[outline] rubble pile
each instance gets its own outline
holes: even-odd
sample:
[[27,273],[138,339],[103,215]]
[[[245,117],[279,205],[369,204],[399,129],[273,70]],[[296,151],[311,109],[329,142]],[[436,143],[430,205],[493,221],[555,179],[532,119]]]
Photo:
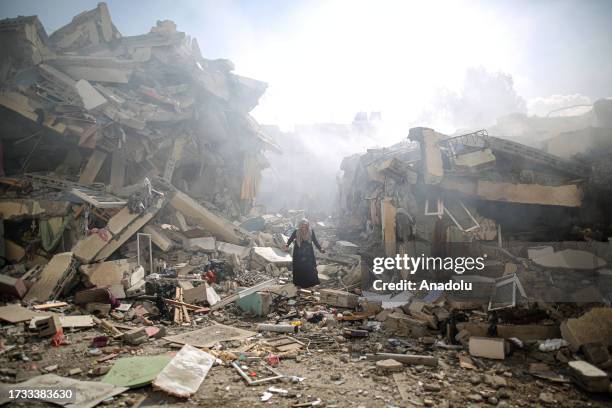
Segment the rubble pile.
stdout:
[[[70,23],[48,36],[36,16],[0,20],[2,139],[0,313],[0,404],[58,403],[58,392],[72,390],[76,395],[63,406],[148,406],[181,404],[242,406],[268,403],[277,406],[440,406],[533,406],[602,407],[610,405],[612,271],[607,267],[612,259],[609,174],[607,101],[598,103],[597,148],[572,147],[574,154],[562,156],[490,135],[485,131],[450,137],[424,127],[410,130],[410,141],[344,159],[338,219],[294,209],[272,214],[254,203],[265,149],[277,149],[249,115],[266,88],[263,83],[234,74],[230,61],[203,59],[196,41],[179,32],[171,21],[159,21],[147,35],[123,37],[113,24],[106,4],[75,16]],[[326,252],[316,253],[320,285],[306,290],[292,285],[292,257],[285,248],[289,235],[306,216]],[[400,256],[450,258],[483,257],[483,270],[457,274],[447,266],[426,267],[414,274],[393,268],[374,274],[373,259]],[[373,290],[373,281],[423,280],[425,276],[439,282],[467,281],[474,289]],[[14,388],[56,390],[14,401]]]
[[[344,159],[341,166],[339,236],[357,242],[363,271],[362,286],[365,299],[381,301],[394,309],[375,318],[397,336],[423,338],[430,329],[438,329],[445,337],[443,348],[467,347],[471,357],[459,356],[461,368],[479,369],[474,357],[505,360],[513,349],[526,352],[530,375],[559,383],[573,379],[583,390],[609,392],[610,362],[607,337],[612,291],[609,278],[612,255],[612,221],[609,204],[609,168],[612,149],[612,129],[609,125],[610,100],[599,100],[585,117],[593,119],[582,129],[559,127],[560,120],[552,120],[555,136],[547,140],[544,150],[488,134],[485,130],[450,137],[428,128],[411,128],[407,141],[385,148],[373,149]],[[403,257],[423,259],[422,267],[412,271],[395,265],[377,270],[374,260]],[[457,263],[424,264],[427,258],[458,260],[473,259],[482,261],[482,268],[456,268]],[[416,290],[396,290],[403,281],[416,282]],[[595,357],[586,344],[590,344],[603,355]],[[550,403],[554,400],[547,395],[540,399],[541,403]],[[555,357],[544,353],[557,351]],[[577,340],[583,334],[588,340]]]
[[267,166],[262,151],[268,147],[274,148],[249,114],[265,91],[266,83],[233,74],[233,63],[227,60],[208,60],[202,57],[196,40],[177,30],[173,21],[158,21],[148,34],[123,37],[113,24],[106,4],[100,3],[97,8],[80,14],[70,23],[48,36],[36,17],[19,17],[0,21],[0,30],[3,44],[1,105],[3,118],[3,174],[15,177],[31,174],[50,176],[94,189],[98,187],[119,197],[127,197],[133,185],[140,184],[145,177],[165,180],[194,198],[208,201],[229,218],[234,218],[248,213],[257,192],[260,171]]

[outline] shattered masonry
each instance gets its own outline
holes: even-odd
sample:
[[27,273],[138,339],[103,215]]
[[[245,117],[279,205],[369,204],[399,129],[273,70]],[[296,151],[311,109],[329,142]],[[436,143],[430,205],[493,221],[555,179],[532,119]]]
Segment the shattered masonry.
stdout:
[[[411,128],[407,141],[343,159],[337,215],[309,214],[297,208],[271,214],[255,203],[262,169],[267,167],[264,150],[280,151],[249,114],[265,91],[266,83],[234,74],[231,61],[204,59],[196,42],[167,20],[159,21],[147,34],[124,37],[114,25],[105,2],[99,4],[48,36],[36,15],[0,20],[0,188],[1,240],[0,306],[0,405],[10,387],[76,389],[77,400],[65,406],[181,404],[244,406],[268,401],[276,406],[498,406],[609,406],[612,332],[612,243],[612,101],[598,100],[587,114],[562,119],[508,116],[487,130],[447,136],[427,127]],[[377,277],[389,283],[402,279],[471,282],[473,291],[373,292],[372,259],[397,256],[486,257],[484,271],[459,275],[442,267],[409,275],[392,269]],[[291,284],[291,254],[284,250],[289,234],[307,215],[326,253],[316,253],[321,286],[303,290]]]

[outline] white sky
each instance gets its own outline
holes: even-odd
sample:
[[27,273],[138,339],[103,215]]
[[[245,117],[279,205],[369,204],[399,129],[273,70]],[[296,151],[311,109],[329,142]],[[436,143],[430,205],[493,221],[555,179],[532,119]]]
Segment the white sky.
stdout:
[[[482,66],[492,71],[502,70],[508,72],[516,71],[516,38],[506,25],[498,23],[504,18],[489,11],[468,7],[462,2],[409,2],[333,1],[321,3],[312,3],[288,17],[287,30],[283,35],[273,32],[263,34],[255,44],[247,44],[234,58],[238,72],[267,81],[271,85],[253,114],[261,123],[275,123],[285,127],[294,123],[321,122],[350,122],[357,111],[382,111],[386,121],[399,122],[408,120],[417,115],[437,87],[459,88],[467,67]],[[514,75],[519,89],[522,79]]]

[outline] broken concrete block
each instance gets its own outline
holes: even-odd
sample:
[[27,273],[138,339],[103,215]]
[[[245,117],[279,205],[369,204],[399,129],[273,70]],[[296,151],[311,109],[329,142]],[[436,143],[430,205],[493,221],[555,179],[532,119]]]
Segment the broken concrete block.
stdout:
[[267,292],[256,292],[240,299],[236,300],[235,304],[243,311],[252,314],[256,316],[265,316],[269,314],[271,310],[272,302],[272,295]]
[[151,235],[151,239],[154,244],[160,249],[165,252],[172,248],[173,244],[172,240],[165,234],[161,228],[155,226],[147,225],[143,230],[144,233]]
[[433,329],[438,329],[438,320],[436,316],[432,313],[427,310],[427,303],[418,300],[414,300],[408,305],[402,306],[402,310],[408,314],[419,320],[422,320],[428,323],[429,327]]
[[264,266],[268,264],[273,264],[278,267],[283,266],[288,266],[292,263],[292,259],[291,255],[277,248],[269,247],[253,247],[252,249],[251,260],[259,264]]
[[366,357],[371,360],[377,360],[375,361],[383,360],[392,359],[400,362],[405,365],[422,365],[434,367],[438,366],[438,360],[435,356],[421,355],[402,354],[390,353],[378,353],[374,354],[366,354]]
[[341,241],[336,241],[334,248],[338,253],[345,254],[349,254],[353,255],[357,254],[359,248],[360,247],[348,241],[344,241],[340,240]]
[[428,327],[427,323],[410,317],[402,313],[394,312],[389,314],[383,324],[384,328],[394,334],[399,336],[403,336],[413,338],[418,338],[426,336],[428,333],[427,327]]
[[120,35],[112,22],[108,8],[106,3],[101,2],[94,9],[83,12],[74,17],[71,22],[54,31],[49,38],[50,42],[58,49],[64,51],[72,51],[89,46],[98,45],[103,42],[109,42],[114,39],[118,39]]
[[383,360],[376,361],[376,368],[380,371],[384,373],[401,372],[404,370],[404,365],[400,362],[396,360],[392,359],[387,359]]
[[612,308],[593,308],[579,318],[571,318],[561,323],[561,334],[564,339],[569,342],[572,349],[576,352],[582,345],[592,343],[599,343],[608,346],[612,345]]
[[359,296],[355,294],[339,290],[329,289],[320,289],[320,302],[334,306],[339,307],[354,309],[358,306]]
[[76,273],[72,252],[63,252],[55,255],[43,269],[40,274],[37,281],[33,285],[27,293],[24,299],[27,301],[34,301],[32,300],[45,301],[57,297],[73,284]]
[[66,216],[70,210],[70,203],[62,201],[61,202],[48,200],[20,199],[2,199],[0,202],[0,212],[4,220],[16,220],[24,218],[51,217],[59,217]]
[[193,304],[198,304],[203,302],[207,302],[211,306],[215,304],[220,300],[220,296],[216,292],[214,288],[209,285],[206,282],[195,287],[188,288],[183,290],[183,302]]
[[570,361],[568,364],[570,368],[570,377],[581,387],[590,392],[609,392],[610,388],[610,381],[606,373],[593,365],[583,361]]
[[440,184],[441,188],[448,190],[457,191],[469,195],[474,195],[486,200],[528,204],[548,205],[570,207],[581,207],[583,193],[580,186],[573,184],[557,186],[553,186],[534,184],[507,183],[480,179],[476,180],[464,178],[450,177],[445,177]]
[[553,205],[571,207],[580,207],[582,202],[582,190],[579,185],[572,184],[557,186],[552,186],[533,184],[519,184],[496,182],[485,180],[478,180],[477,195],[487,200],[532,204]]
[[153,204],[143,213],[130,213],[127,207],[123,209],[113,216],[107,224],[106,229],[107,234],[103,235],[95,233],[87,236],[79,240],[73,248],[73,252],[78,260],[84,263],[90,263],[93,261],[101,261],[107,258],[151,220],[159,210],[166,203],[162,200]]
[[132,345],[139,345],[147,341],[149,337],[145,327],[141,327],[129,331],[124,333],[121,338],[125,342]]
[[172,214],[174,221],[174,225],[178,227],[180,231],[185,232],[189,230],[190,229],[183,214],[175,210]]
[[233,244],[240,244],[241,239],[237,232],[237,227],[206,209],[190,197],[182,192],[176,192],[170,201],[170,205],[185,216],[193,220],[203,228],[210,232],[218,238]]
[[472,336],[469,340],[469,353],[473,356],[486,358],[503,360],[509,350],[509,345],[503,338],[496,338],[476,337]]
[[551,246],[539,246],[537,247],[532,247],[527,249],[528,258],[532,260],[533,260],[541,256],[550,255],[554,254],[554,248]]
[[[17,92],[0,92],[0,105],[19,114],[32,122],[37,123],[39,120],[39,115],[35,112],[35,108],[31,107],[27,97]],[[57,123],[56,117],[53,115],[48,115],[48,117],[42,121],[42,126],[52,131],[57,134],[63,135],[66,130],[66,125],[63,123]]]
[[561,268],[585,270],[593,270],[604,266],[608,263],[605,260],[590,252],[581,250],[567,249],[555,252],[538,254],[536,258],[532,258],[532,260],[539,265],[551,268]]
[[216,241],[214,237],[200,237],[196,238],[184,239],[183,245],[187,250],[207,252],[216,252]]
[[453,163],[456,168],[460,169],[471,169],[480,168],[486,166],[495,162],[496,158],[491,149],[485,148],[485,149],[462,154],[460,154],[452,158]]
[[136,263],[127,259],[121,259],[119,260],[109,261],[93,264],[85,265],[81,265],[79,269],[81,273],[85,276],[86,283],[92,286],[100,287],[104,287],[122,284],[124,278],[130,274],[137,267]]
[[62,331],[62,323],[61,325],[60,317],[56,315],[51,316],[37,319],[35,322],[35,326],[38,331],[38,336],[45,337],[54,336],[58,331]]
[[217,241],[216,246],[218,252],[225,255],[229,256],[234,255],[238,256],[239,259],[243,259],[250,255],[251,249],[247,247],[242,246],[224,242]]
[[77,92],[81,99],[84,107],[88,110],[92,110],[107,103],[107,101],[87,80],[81,79],[75,83],[75,87]]
[[589,362],[595,365],[599,365],[605,363],[607,363],[610,357],[607,347],[600,343],[589,343],[581,346],[581,350]]
[[0,274],[0,294],[6,296],[13,297],[21,299],[27,291],[25,284],[21,279],[10,276],[4,274]]

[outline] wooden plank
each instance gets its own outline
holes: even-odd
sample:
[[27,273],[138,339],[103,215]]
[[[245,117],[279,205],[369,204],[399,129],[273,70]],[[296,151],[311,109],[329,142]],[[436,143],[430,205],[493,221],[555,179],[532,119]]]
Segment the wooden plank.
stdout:
[[45,310],[51,308],[68,306],[68,303],[64,302],[50,302],[38,305],[34,305],[33,308],[36,310]]
[[[174,309],[173,318],[173,323],[178,324],[182,323],[181,309],[179,307],[175,307]],[[180,288],[178,287],[176,288],[175,289],[175,301],[181,303],[177,300],[179,299]]]
[[[164,302],[170,305],[180,307],[184,307],[189,310],[196,311],[200,311],[198,310],[206,309],[201,306],[186,303],[173,299],[164,299]],[[178,289],[180,288],[175,288]]]
[[[183,320],[186,323],[191,323],[191,320],[186,307],[183,303],[180,307],[182,312]],[[181,288],[177,288],[180,290],[179,297],[179,301],[182,303],[184,299],[183,298],[183,289]]]

